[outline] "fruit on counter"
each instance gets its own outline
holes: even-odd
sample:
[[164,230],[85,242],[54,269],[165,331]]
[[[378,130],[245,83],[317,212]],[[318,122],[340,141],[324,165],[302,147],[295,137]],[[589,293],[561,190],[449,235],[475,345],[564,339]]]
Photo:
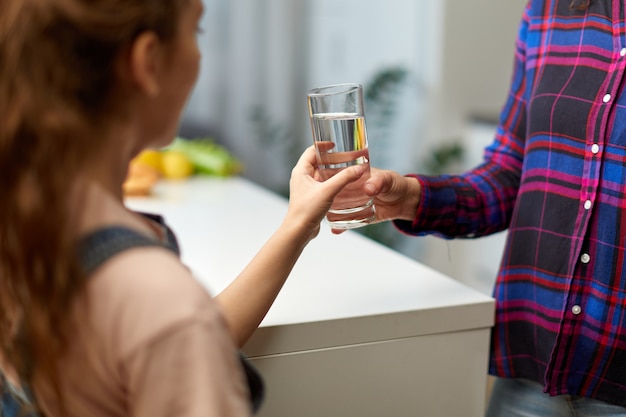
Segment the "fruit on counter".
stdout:
[[177,151],[187,156],[198,174],[211,175],[223,177],[237,174],[242,171],[242,164],[225,148],[209,138],[195,139],[185,139],[178,137],[162,152]]
[[174,180],[184,179],[194,174],[195,169],[189,157],[183,152],[173,149],[169,149],[161,151],[161,172],[164,178],[169,179],[176,179]]
[[130,164],[126,180],[123,184],[123,191],[125,196],[145,196],[150,194],[153,186],[158,180],[160,176],[160,172],[152,166],[140,160],[133,159]]
[[163,171],[162,170],[162,155],[161,150],[151,149],[144,150],[132,160],[133,163],[142,163],[146,165],[151,166],[159,172]]
[[195,139],[191,140],[177,137],[170,146],[159,150],[155,149],[147,149],[141,152],[131,161],[127,177],[123,186],[125,195],[130,196],[149,195],[154,184],[161,178],[176,180],[184,179],[194,174],[217,176],[223,177],[237,174],[242,171],[242,164],[224,147],[214,142],[211,138]]

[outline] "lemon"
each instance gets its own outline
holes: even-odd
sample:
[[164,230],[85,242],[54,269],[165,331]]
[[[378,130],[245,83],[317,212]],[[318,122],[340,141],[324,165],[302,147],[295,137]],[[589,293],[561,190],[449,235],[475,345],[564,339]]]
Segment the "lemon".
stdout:
[[162,172],[162,154],[160,151],[149,149],[144,150],[133,159],[133,162],[142,163],[151,167],[157,170],[158,172]]
[[166,150],[161,152],[161,171],[164,177],[168,179],[183,179],[191,176],[194,172],[194,166],[188,157],[182,152],[174,150]]

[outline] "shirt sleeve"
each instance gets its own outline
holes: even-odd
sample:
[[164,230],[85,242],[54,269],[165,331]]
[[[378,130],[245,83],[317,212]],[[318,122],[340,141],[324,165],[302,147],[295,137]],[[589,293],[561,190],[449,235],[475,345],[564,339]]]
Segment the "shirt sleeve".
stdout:
[[137,417],[235,417],[251,415],[250,397],[240,365],[237,351],[229,337],[224,323],[216,308],[205,310],[197,317],[165,330],[157,337],[137,348],[124,362],[124,367],[128,373],[129,406],[130,416]]
[[402,232],[413,235],[434,234],[444,238],[467,237],[475,237],[498,232],[507,228],[511,218],[520,182],[524,153],[526,122],[527,83],[526,78],[526,36],[529,23],[529,2],[524,13],[519,29],[515,47],[513,73],[508,96],[502,110],[493,143],[485,149],[483,163],[461,175],[424,176],[411,175],[421,182],[422,196],[414,221],[394,221],[395,226]]

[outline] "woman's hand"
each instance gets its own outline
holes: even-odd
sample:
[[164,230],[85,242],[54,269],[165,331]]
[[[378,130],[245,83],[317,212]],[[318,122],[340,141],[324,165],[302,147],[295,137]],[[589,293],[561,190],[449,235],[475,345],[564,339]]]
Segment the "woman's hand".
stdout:
[[374,203],[376,210],[376,222],[399,219],[404,220],[414,220],[421,197],[421,187],[419,182],[416,178],[403,176],[393,171],[371,168],[371,176],[364,185],[364,191],[369,195],[374,197]]
[[318,235],[321,221],[328,211],[335,196],[348,184],[359,179],[364,174],[364,168],[358,165],[347,168],[343,170],[325,181],[321,181],[317,169],[316,155],[314,146],[310,146],[303,153],[291,173],[290,186],[289,208],[285,221],[290,221],[310,231],[309,240]]

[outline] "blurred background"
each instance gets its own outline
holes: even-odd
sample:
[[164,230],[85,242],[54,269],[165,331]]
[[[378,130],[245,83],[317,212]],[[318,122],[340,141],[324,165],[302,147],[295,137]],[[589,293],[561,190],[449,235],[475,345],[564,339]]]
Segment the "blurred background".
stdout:
[[[497,1],[486,0],[203,0],[205,9],[199,40],[203,54],[201,74],[184,114],[179,136],[186,138],[211,138],[228,149],[244,164],[242,175],[264,187],[286,196],[290,171],[298,156],[312,141],[306,103],[307,89],[328,84],[358,82],[364,86],[366,116],[372,165],[405,173],[455,173],[479,164],[482,157],[482,148],[491,141],[499,113],[507,93],[518,25],[526,0]],[[361,233],[488,294],[491,290],[502,250],[503,234],[472,240],[447,240],[431,237],[410,238],[403,236],[387,223],[360,229]]]

